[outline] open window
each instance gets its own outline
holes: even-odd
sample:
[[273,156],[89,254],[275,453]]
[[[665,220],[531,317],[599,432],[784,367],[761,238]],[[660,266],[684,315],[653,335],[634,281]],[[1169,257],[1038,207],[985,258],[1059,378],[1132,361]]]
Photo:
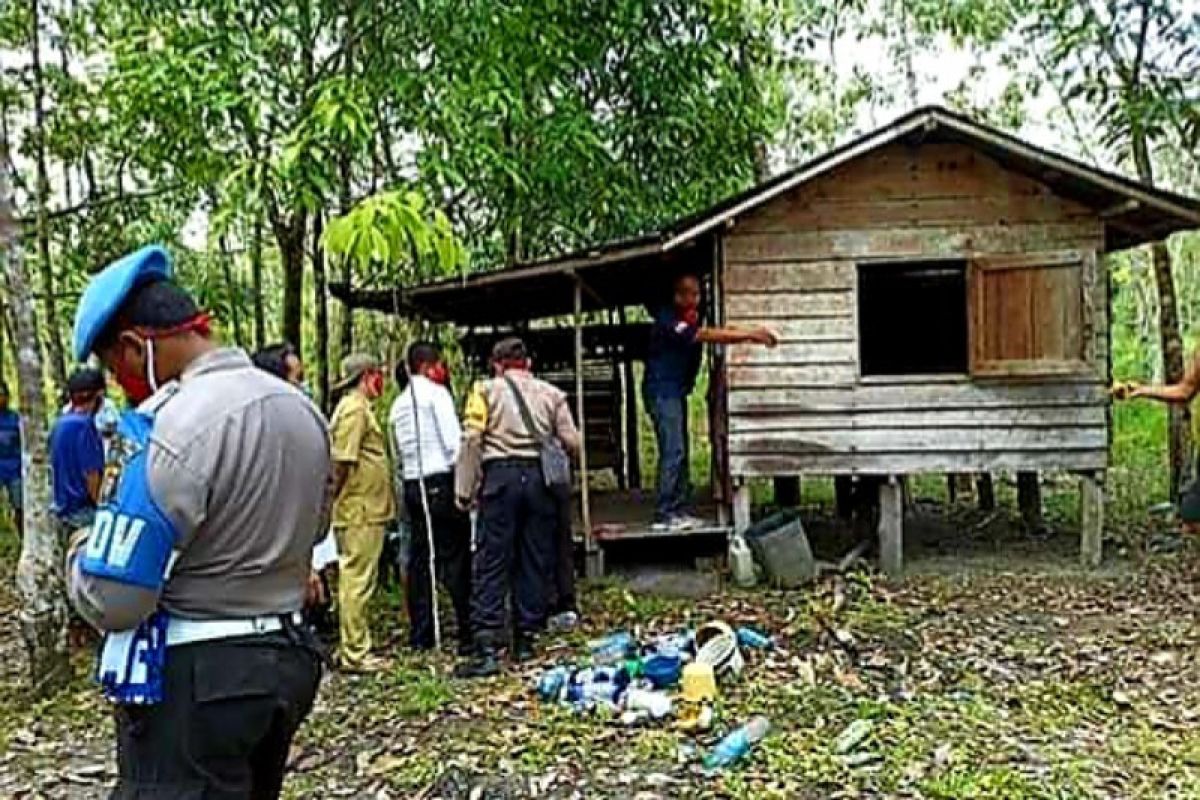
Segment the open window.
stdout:
[[979,376],[1033,376],[1077,373],[1086,369],[1083,268],[1083,257],[1076,250],[1040,254],[983,258],[972,262],[970,331],[971,347],[971,374]]
[[965,261],[934,261],[873,263],[858,265],[858,317],[861,373],[864,377],[877,376],[950,374],[966,375],[968,367],[967,265]]

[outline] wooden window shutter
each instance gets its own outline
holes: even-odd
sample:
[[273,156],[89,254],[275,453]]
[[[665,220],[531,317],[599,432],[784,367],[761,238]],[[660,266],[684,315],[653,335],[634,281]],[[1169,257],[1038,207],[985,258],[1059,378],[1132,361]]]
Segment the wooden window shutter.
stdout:
[[1078,250],[1025,255],[981,258],[972,262],[969,289],[971,373],[977,376],[1031,376],[1073,374],[1087,370],[1084,277],[1084,257]]

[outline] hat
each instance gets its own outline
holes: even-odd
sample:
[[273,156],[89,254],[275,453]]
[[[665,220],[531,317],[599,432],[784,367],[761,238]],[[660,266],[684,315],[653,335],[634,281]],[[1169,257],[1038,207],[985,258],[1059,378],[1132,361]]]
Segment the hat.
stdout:
[[161,245],[149,245],[110,264],[90,280],[81,298],[75,315],[73,337],[73,350],[76,361],[85,361],[91,353],[97,340],[125,301],[134,290],[147,284],[171,278],[172,270],[171,257]]
[[103,391],[106,387],[103,374],[99,369],[84,367],[73,372],[67,381],[66,388],[69,394]]
[[361,353],[352,353],[341,360],[339,381],[331,387],[334,391],[342,391],[354,384],[368,371],[382,369],[380,361],[372,355]]

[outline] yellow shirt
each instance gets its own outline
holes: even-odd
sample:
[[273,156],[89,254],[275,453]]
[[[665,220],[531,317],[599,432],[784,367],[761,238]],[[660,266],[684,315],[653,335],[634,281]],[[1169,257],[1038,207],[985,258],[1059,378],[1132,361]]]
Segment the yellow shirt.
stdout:
[[348,527],[383,524],[395,518],[395,505],[390,469],[383,430],[371,410],[370,402],[360,391],[354,390],[345,395],[336,408],[330,422],[330,431],[332,443],[332,458],[335,464],[349,465],[349,473],[341,490],[334,502],[332,520],[334,527]]

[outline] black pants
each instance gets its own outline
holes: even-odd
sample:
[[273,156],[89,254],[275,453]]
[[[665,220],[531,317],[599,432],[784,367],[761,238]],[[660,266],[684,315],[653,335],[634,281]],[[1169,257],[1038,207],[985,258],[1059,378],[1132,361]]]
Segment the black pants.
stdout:
[[[469,516],[455,507],[453,477],[450,472],[426,477],[425,483],[434,533],[434,547],[438,580],[450,595],[456,619],[458,640],[464,644],[472,642],[470,621],[471,597],[471,533]],[[404,499],[412,530],[407,569],[406,601],[411,627],[409,642],[411,647],[426,649],[434,646],[434,637],[429,562],[429,542],[418,480],[406,480],[404,484]]]
[[279,797],[290,745],[294,734],[311,709],[321,675],[320,661],[310,642],[297,643],[298,632],[226,639],[171,647],[166,657],[164,702],[148,706],[123,706],[116,708],[119,781],[111,796],[117,800],[257,800]]
[[571,496],[569,486],[551,490],[557,506],[558,523],[555,535],[555,592],[550,604],[550,613],[555,614],[577,610],[575,591],[575,570]]
[[558,505],[544,482],[538,460],[506,459],[485,462],[483,482],[479,505],[479,541],[474,563],[475,571],[472,598],[472,624],[477,640],[484,644],[495,644],[501,641],[505,627],[505,602],[510,590],[513,597],[514,623],[518,631],[531,634],[545,625],[549,586],[554,580],[553,571],[556,533],[559,524]]

